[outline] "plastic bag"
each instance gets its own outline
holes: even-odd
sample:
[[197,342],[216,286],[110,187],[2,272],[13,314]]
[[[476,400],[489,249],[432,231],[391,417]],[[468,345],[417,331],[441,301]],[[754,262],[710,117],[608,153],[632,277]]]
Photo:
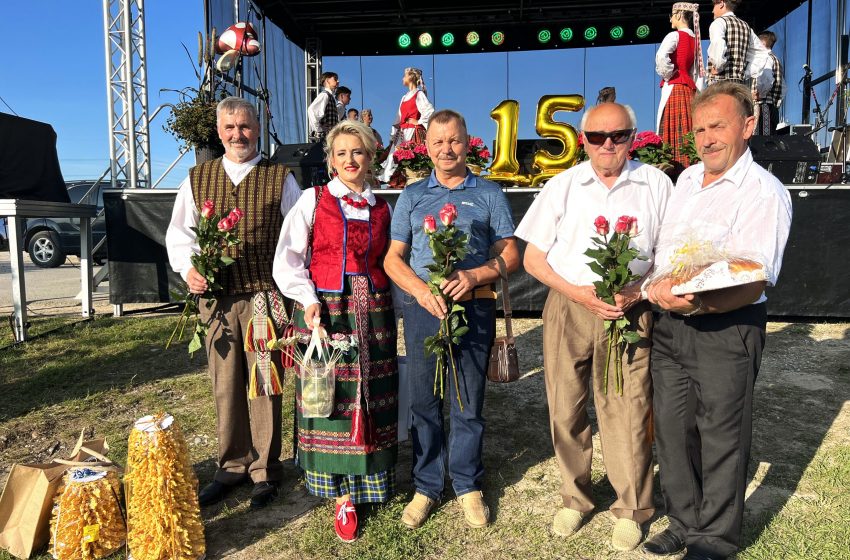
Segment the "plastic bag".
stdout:
[[684,239],[673,255],[669,263],[659,265],[643,286],[644,291],[660,282],[668,279],[672,280],[671,292],[675,295],[679,295],[709,291],[760,281],[766,281],[769,277],[769,270],[763,263],[764,259],[760,255],[750,252],[730,252],[717,248],[712,242],[696,240],[692,238]]

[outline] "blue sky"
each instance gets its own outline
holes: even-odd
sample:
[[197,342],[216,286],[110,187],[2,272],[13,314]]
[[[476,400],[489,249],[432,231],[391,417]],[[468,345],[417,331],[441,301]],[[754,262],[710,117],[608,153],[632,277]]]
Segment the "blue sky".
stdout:
[[[453,108],[466,115],[471,132],[491,144],[496,125],[489,117],[490,110],[507,97],[520,102],[519,137],[533,139],[537,100],[544,94],[585,94],[591,104],[601,86],[616,86],[619,100],[634,106],[641,130],[654,129],[659,90],[654,68],[655,45],[638,46],[480,54],[373,57],[325,57],[324,69],[339,72],[342,83],[353,89],[352,108],[372,107],[375,115],[375,127],[386,137],[403,91],[401,84],[402,69],[410,65],[423,69],[432,102],[439,108]],[[99,177],[108,165],[108,144],[102,2],[98,0],[33,0],[24,2],[0,1],[0,34],[9,46],[2,55],[3,77],[0,81],[0,97],[20,116],[50,123],[58,133],[58,151],[65,180]],[[181,42],[194,53],[197,33],[203,25],[202,0],[147,0],[146,5],[149,104],[151,111],[162,103],[176,101],[175,93],[159,93],[162,88],[178,89],[197,82]],[[166,114],[161,114],[151,126],[151,145],[154,180],[177,155],[178,143],[162,129]],[[174,186],[184,177],[194,159],[189,154],[162,185]],[[559,113],[557,120],[578,124],[579,114]],[[834,0],[820,0],[815,6],[827,15]],[[788,85],[793,89],[799,76],[791,73]],[[790,57],[782,42],[777,51]],[[9,112],[9,108],[0,101],[0,111]]]

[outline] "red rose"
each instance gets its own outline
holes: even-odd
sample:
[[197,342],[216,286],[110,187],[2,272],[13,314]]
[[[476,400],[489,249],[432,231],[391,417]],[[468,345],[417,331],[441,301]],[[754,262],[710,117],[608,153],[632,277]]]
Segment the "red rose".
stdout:
[[206,200],[203,205],[200,212],[201,216],[206,219],[210,219],[215,213],[214,208],[214,203],[210,200]]
[[423,221],[423,230],[428,234],[434,233],[437,229],[436,220],[434,216],[429,214],[430,215],[426,215]]
[[631,223],[632,218],[626,215],[619,217],[615,225],[614,231],[618,234],[626,234],[630,231]]
[[451,203],[446,203],[440,211],[439,214],[440,219],[443,225],[447,227],[453,224],[457,217],[457,209],[455,205]]
[[629,237],[636,237],[638,234],[638,219],[635,217],[631,217],[630,222],[629,232],[628,233]]
[[608,234],[610,229],[610,225],[607,219],[603,216],[598,216],[594,222],[594,226],[598,234],[604,236]]
[[218,222],[217,227],[220,231],[226,232],[231,230],[235,226],[235,222],[228,216],[228,217],[223,218]]
[[228,218],[234,226],[244,217],[244,212],[237,207],[232,210],[228,216]]

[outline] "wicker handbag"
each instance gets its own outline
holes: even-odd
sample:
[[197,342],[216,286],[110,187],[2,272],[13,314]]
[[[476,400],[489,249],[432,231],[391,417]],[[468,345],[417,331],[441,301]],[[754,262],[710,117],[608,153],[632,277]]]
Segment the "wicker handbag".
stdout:
[[501,256],[495,256],[499,267],[502,293],[504,315],[506,330],[506,336],[496,338],[490,352],[489,365],[487,375],[490,382],[505,383],[516,381],[520,376],[516,346],[512,330],[512,314],[506,268],[505,262]]

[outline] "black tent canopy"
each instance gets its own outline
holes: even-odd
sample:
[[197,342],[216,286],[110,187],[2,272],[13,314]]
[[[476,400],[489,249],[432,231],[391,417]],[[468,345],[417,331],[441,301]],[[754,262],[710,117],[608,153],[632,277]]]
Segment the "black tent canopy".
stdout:
[[[669,18],[673,0],[637,0],[628,1],[606,0],[427,0],[252,0],[256,5],[295,42],[303,47],[309,39],[319,39],[323,56],[349,55],[436,54],[470,52],[487,52],[658,43],[670,29]],[[770,26],[802,4],[803,0],[744,0],[737,14],[747,21],[757,32]],[[700,5],[702,27],[706,35],[711,19],[712,0],[701,0]],[[423,47],[418,42],[419,35],[428,32],[432,38],[431,46]],[[481,40],[473,46],[466,43],[466,35],[474,30]],[[445,33],[452,33],[455,42],[445,47],[441,40]],[[399,37],[406,33],[411,39],[409,46],[399,46]],[[493,32],[502,32],[504,41],[494,45]],[[547,30],[549,39],[543,42],[538,35]]]

